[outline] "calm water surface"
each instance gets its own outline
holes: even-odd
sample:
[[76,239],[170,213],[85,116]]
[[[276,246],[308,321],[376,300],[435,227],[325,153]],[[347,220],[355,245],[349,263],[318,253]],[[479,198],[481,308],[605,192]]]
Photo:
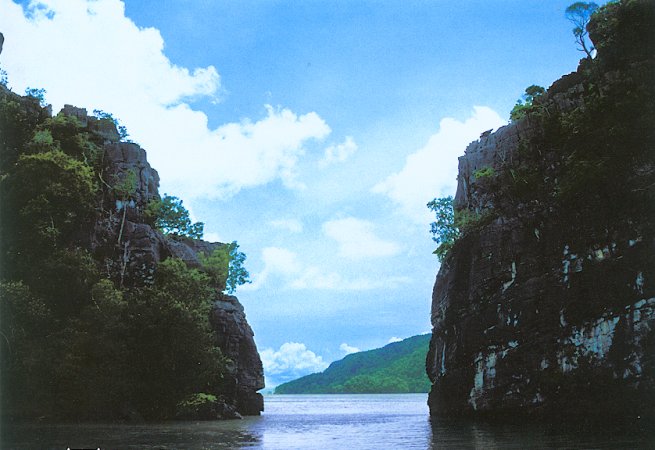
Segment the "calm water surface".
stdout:
[[460,421],[429,421],[425,394],[408,394],[404,395],[279,395],[266,397],[266,412],[260,417],[251,417],[236,421],[196,422],[177,422],[131,425],[97,424],[21,425],[2,429],[2,449],[64,449],[69,448],[136,449],[229,449],[233,448],[346,450],[351,449],[400,449],[473,448],[481,449],[570,448],[655,448],[655,442],[641,435],[617,435],[600,431],[593,433],[558,432],[546,427],[519,425],[491,425]]

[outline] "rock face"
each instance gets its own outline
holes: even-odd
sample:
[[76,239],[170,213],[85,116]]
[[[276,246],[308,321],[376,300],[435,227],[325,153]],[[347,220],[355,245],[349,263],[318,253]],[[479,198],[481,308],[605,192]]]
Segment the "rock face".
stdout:
[[[584,118],[586,101],[591,98],[581,70],[556,82],[541,101],[542,117],[527,116],[469,145],[460,160],[455,209],[483,220],[463,234],[443,261],[433,291],[431,316],[433,332],[426,368],[433,384],[429,399],[431,415],[518,416],[572,416],[636,421],[655,416],[655,242],[649,209],[632,208],[626,216],[611,197],[588,210],[565,208],[562,198],[562,180],[570,174],[573,149],[548,141],[553,135],[549,119],[572,111]],[[627,165],[625,183],[632,186],[647,180],[646,185],[628,191],[653,190],[653,153],[650,144]],[[652,73],[652,62],[633,61],[626,70],[615,70],[595,79],[601,100],[622,79],[632,79],[634,73]],[[537,167],[538,181],[522,178],[527,166]],[[511,180],[532,189],[527,195],[508,188]],[[579,191],[573,198],[583,204],[590,192]],[[639,127],[631,123],[616,123],[616,127],[636,128],[630,132],[639,133]],[[488,176],[480,176],[480,169],[486,169]]]
[[257,415],[264,408],[262,395],[256,392],[264,387],[263,367],[253,338],[254,334],[246,319],[243,307],[234,296],[225,296],[216,302],[210,317],[212,328],[217,331],[217,343],[224,353],[232,362],[230,369],[231,378],[228,382],[236,399],[237,410],[243,415]]
[[[118,141],[119,137],[114,124],[109,120],[88,116],[86,110],[67,105],[62,109],[61,114],[75,117],[102,141],[102,171],[103,195],[99,201],[101,211],[90,236],[84,236],[79,239],[85,241],[95,256],[104,261],[108,271],[125,286],[151,284],[158,263],[169,257],[179,258],[192,267],[200,267],[199,253],[211,254],[213,250],[225,245],[182,237],[169,237],[154,229],[148,221],[145,211],[148,202],[160,198],[158,193],[159,175],[148,163],[145,150],[135,143]],[[232,361],[229,377],[226,381],[227,391],[222,394],[228,406],[233,405],[238,413],[245,415],[258,415],[263,409],[263,397],[256,392],[264,387],[263,367],[253,337],[253,332],[246,319],[243,307],[235,297],[217,293],[217,297],[210,315],[210,322],[216,333],[217,344],[224,355]],[[117,193],[115,186],[130,179],[130,190],[124,194]]]

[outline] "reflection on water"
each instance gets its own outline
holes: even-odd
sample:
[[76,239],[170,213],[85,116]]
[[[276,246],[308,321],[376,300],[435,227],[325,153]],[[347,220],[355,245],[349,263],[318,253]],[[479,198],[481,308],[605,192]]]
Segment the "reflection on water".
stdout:
[[260,417],[251,417],[238,421],[196,422],[177,422],[158,424],[121,425],[111,424],[76,424],[52,425],[28,424],[2,428],[2,449],[41,449],[92,448],[113,449],[235,449],[241,448],[292,449],[426,449],[475,448],[479,449],[534,448],[648,448],[651,441],[643,436],[602,433],[584,433],[560,432],[544,426],[495,425],[442,419],[430,421],[426,404],[426,395],[420,394],[402,395],[284,395],[266,397],[266,412]]

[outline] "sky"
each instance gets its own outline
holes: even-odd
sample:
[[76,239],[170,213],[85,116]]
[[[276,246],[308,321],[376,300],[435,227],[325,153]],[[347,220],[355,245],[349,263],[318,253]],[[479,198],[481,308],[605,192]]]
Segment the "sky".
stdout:
[[0,31],[6,36],[0,63],[14,92],[23,93],[26,87],[44,88],[55,113],[65,104],[111,112],[147,152],[148,159],[161,176],[160,192],[181,197],[195,220],[204,222],[206,240],[240,243],[252,282],[237,289],[263,360],[268,387],[320,370],[349,353],[375,348],[406,337],[429,332],[432,287],[439,267],[429,229],[432,218],[425,203],[456,192],[457,158],[484,131],[505,125],[512,107],[528,85],[548,86],[562,75],[574,71],[581,56],[563,11],[572,1],[544,0],[370,0],[59,0],[25,1],[0,0]]

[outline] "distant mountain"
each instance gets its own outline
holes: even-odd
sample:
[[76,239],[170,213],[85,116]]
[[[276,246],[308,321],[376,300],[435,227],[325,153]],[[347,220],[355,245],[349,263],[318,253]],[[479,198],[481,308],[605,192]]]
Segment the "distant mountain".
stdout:
[[341,360],[333,362],[324,372],[309,375],[281,385],[275,389],[275,394],[329,394],[352,393],[418,393],[429,392],[431,385],[425,371],[425,364],[430,338],[430,334],[411,337],[399,342],[392,343],[380,348],[348,355]]

